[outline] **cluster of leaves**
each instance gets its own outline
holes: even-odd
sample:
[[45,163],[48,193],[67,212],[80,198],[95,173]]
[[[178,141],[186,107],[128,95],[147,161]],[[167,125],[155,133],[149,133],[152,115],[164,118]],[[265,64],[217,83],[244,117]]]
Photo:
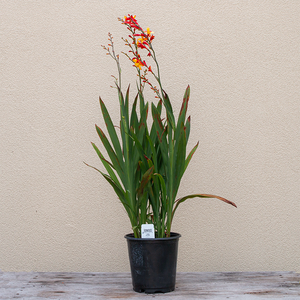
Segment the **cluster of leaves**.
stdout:
[[[125,55],[131,60],[138,73],[138,91],[130,110],[129,107],[129,86],[124,98],[121,86],[121,70],[119,56],[115,54],[113,40],[110,34],[108,47],[102,46],[117,63],[119,78],[115,80],[119,100],[120,112],[120,138],[118,138],[117,132],[104,103],[100,97],[100,104],[103,116],[109,136],[109,139],[100,128],[96,125],[97,132],[105,148],[110,160],[106,159],[94,143],[92,144],[106,170],[107,174],[97,169],[111,185],[122,203],[129,217],[135,238],[141,237],[141,225],[147,223],[153,223],[157,237],[169,237],[174,214],[179,204],[190,198],[217,198],[236,207],[233,202],[219,196],[207,194],[193,194],[177,199],[176,198],[182,177],[193,155],[198,147],[198,142],[187,155],[186,150],[190,132],[190,117],[186,117],[190,92],[189,85],[184,94],[181,110],[176,121],[169,97],[162,87],[158,63],[152,44],[155,35],[148,27],[145,32],[138,23],[135,16],[129,15],[123,19],[118,19],[130,30],[129,39],[123,39],[129,50]],[[146,83],[154,91],[158,100],[157,104],[151,102],[152,121],[149,127],[147,123],[149,104],[144,98],[144,90]],[[156,68],[155,72],[141,57],[140,51],[146,51],[148,57],[152,58]],[[153,85],[146,75],[151,73],[158,84],[159,88]],[[161,114],[165,111],[165,117]]]

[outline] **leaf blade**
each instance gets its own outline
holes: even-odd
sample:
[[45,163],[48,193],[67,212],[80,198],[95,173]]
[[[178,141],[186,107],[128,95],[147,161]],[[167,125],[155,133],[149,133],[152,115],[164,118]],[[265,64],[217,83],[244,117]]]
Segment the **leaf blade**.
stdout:
[[178,208],[179,204],[187,200],[188,199],[199,197],[200,198],[215,198],[220,200],[233,206],[237,208],[236,204],[233,202],[222,197],[216,195],[208,194],[191,194],[178,199],[175,201],[176,205],[175,206],[172,213],[172,219],[174,215],[177,208]]

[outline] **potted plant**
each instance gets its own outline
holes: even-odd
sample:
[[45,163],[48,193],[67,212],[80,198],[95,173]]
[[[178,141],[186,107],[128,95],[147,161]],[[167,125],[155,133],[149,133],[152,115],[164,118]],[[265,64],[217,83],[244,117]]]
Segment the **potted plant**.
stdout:
[[[97,132],[109,158],[105,158],[97,146],[92,142],[94,148],[107,172],[106,174],[95,167],[91,167],[100,172],[113,188],[124,207],[130,220],[133,233],[125,236],[127,238],[134,291],[149,293],[173,291],[175,286],[178,241],[180,234],[171,232],[172,220],[179,205],[189,198],[215,198],[237,207],[234,203],[222,197],[208,194],[193,194],[176,199],[177,193],[183,175],[198,146],[198,142],[188,154],[186,149],[190,131],[190,117],[186,117],[190,92],[190,86],[186,88],[183,99],[182,106],[176,120],[171,102],[162,85],[159,66],[153,46],[154,33],[148,28],[144,31],[132,14],[118,20],[130,31],[128,38],[123,40],[128,48],[128,52],[122,52],[133,64],[137,71],[138,78],[136,95],[131,106],[129,102],[129,86],[124,96],[122,89],[120,58],[115,50],[112,36],[109,32],[109,46],[102,46],[115,61],[117,65],[118,75],[115,79],[115,85],[118,95],[120,114],[119,124],[114,125],[104,103],[100,97],[100,105],[109,137],[96,125]],[[155,238],[141,238],[142,224],[153,224],[155,232]],[[144,91],[148,85],[153,91],[157,101],[149,103],[145,100]],[[151,105],[152,120],[148,120],[148,113]],[[152,66],[148,60],[152,60]]]

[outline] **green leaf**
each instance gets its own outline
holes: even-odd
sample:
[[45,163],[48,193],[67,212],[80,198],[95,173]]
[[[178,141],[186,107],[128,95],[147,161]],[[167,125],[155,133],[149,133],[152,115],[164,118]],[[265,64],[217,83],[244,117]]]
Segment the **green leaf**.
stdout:
[[175,212],[179,205],[188,199],[197,197],[202,198],[214,198],[218,199],[235,207],[237,207],[235,203],[224,198],[219,196],[208,194],[193,194],[191,195],[190,195],[180,198],[175,201],[176,204],[173,210],[172,217],[172,219],[175,213]]
[[152,112],[153,120],[156,131],[156,132],[161,150],[161,153],[166,167],[168,163],[168,149],[166,135],[166,126],[165,128],[160,118],[160,115],[157,109],[153,103],[152,104]]
[[125,100],[124,111],[125,109],[124,113],[127,121],[127,124],[129,124],[129,92],[130,86],[129,84],[126,92]]
[[166,212],[167,209],[167,202],[166,204],[167,199],[166,186],[165,181],[161,174],[155,173],[154,176],[157,176],[159,178],[161,189],[161,202]]
[[118,187],[114,181],[107,175],[101,172],[101,173],[103,176],[109,183],[113,188],[127,212],[129,216],[133,214],[135,214],[134,211],[133,207],[129,204],[131,203],[127,201],[126,197],[126,193]]
[[148,183],[151,178],[152,174],[153,174],[154,166],[153,166],[149,168],[142,177],[140,185],[137,191],[139,197],[141,197],[144,193],[146,187]]
[[122,120],[123,116],[126,120],[126,124],[128,124],[129,120],[128,119],[128,113],[126,113],[126,110],[124,98],[122,93],[119,87],[120,86],[117,86],[118,92],[119,101],[120,107],[120,117]]
[[132,210],[129,204],[127,203],[125,195],[125,191],[120,187],[118,185],[115,181],[106,174],[105,174],[98,169],[84,162],[87,166],[92,168],[99,172],[110,184],[113,188],[119,198],[121,202],[125,208],[128,214],[131,214],[132,212]]
[[111,140],[114,147],[114,149],[118,158],[119,162],[122,161],[122,152],[118,137],[116,133],[115,128],[111,120],[110,116],[104,103],[100,97],[99,99],[101,108],[104,120]]
[[146,104],[141,112],[141,115],[139,124],[137,132],[137,136],[140,142],[142,142],[144,137],[145,130],[147,126],[148,107],[148,103],[146,103]]
[[121,190],[121,185],[117,177],[112,169],[113,168],[114,168],[112,164],[106,160],[100,151],[94,143],[92,143],[92,145],[96,152],[98,156],[101,160],[105,168],[109,174],[110,176],[119,187]]
[[142,145],[137,136],[132,130],[131,132],[131,136],[135,142],[135,150],[136,154],[135,155],[137,161],[141,160],[144,164],[145,165],[147,164],[145,156],[144,147],[143,149]]
[[163,90],[163,95],[164,105],[166,109],[167,114],[167,118],[170,123],[171,126],[174,131],[175,129],[175,118],[174,118],[172,106],[168,96],[166,92],[164,91]]
[[197,148],[199,144],[199,142],[197,142],[197,143],[194,147],[190,152],[188,156],[185,161],[185,166],[184,171],[185,171],[191,159]]
[[185,122],[186,114],[188,106],[188,104],[190,93],[190,87],[189,84],[185,92],[183,100],[182,105],[178,118],[177,126],[175,134],[175,139],[176,141],[180,133],[181,127],[182,126],[183,126]]
[[156,173],[157,172],[159,171],[158,166],[157,155],[155,147],[152,140],[149,135],[147,135],[147,139],[151,150],[152,156],[152,160],[154,165],[154,169]]
[[111,160],[111,162],[118,174],[122,181],[123,181],[123,175],[124,175],[122,167],[120,162],[116,154],[110,144],[107,138],[101,129],[96,125],[96,129],[99,136],[109,156]]
[[190,129],[191,117],[189,116],[186,121],[185,126],[186,139],[186,143],[188,143],[189,136],[190,132]]
[[175,198],[183,175],[185,170],[185,166],[186,146],[186,140],[185,135],[184,126],[182,123],[181,127],[180,134],[178,137],[178,139],[176,142],[174,152],[174,198]]
[[144,108],[145,104],[145,103],[143,94],[140,89],[138,89],[138,93],[140,102],[139,105],[140,103],[139,107],[140,105],[140,113],[141,115]]
[[121,133],[123,144],[124,165],[124,180],[123,182],[126,189],[130,192],[132,204],[133,206],[134,197],[133,193],[134,185],[133,181],[134,177],[133,168],[133,163],[131,157],[131,150],[133,142],[128,129],[125,118],[124,116],[121,121]]
[[130,127],[132,127],[136,132],[138,128],[138,119],[136,109],[137,105],[137,101],[138,95],[136,95],[134,102],[132,106],[131,115],[130,123]]

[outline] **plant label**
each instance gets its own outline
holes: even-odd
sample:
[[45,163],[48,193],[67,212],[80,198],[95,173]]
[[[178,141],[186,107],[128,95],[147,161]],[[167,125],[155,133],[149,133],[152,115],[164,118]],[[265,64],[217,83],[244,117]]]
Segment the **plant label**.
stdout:
[[155,238],[154,227],[154,225],[152,224],[142,224],[141,227],[142,238]]

